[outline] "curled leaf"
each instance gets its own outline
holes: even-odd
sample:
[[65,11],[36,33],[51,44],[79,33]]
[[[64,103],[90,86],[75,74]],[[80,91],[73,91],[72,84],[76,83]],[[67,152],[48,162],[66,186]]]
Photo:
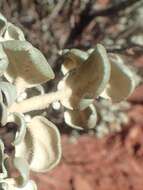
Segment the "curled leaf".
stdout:
[[4,35],[4,39],[7,40],[19,40],[24,41],[25,39],[23,31],[18,27],[13,24],[8,22],[7,24],[7,28],[5,34]]
[[64,74],[65,74],[71,70],[78,67],[79,66],[88,58],[88,54],[86,52],[76,49],[72,49],[62,55],[64,56],[64,63],[62,65],[61,69],[63,73]]
[[23,156],[29,161],[30,167],[33,171],[41,172],[50,170],[51,169],[56,165],[57,165],[61,157],[61,148],[60,135],[55,125],[42,116],[35,116],[28,125],[28,129],[23,142],[16,146],[16,156],[20,157]]
[[68,73],[63,80],[59,83],[58,87],[60,90],[64,89],[65,93],[65,97],[63,97],[62,104],[66,107],[70,109],[75,109],[80,108],[79,103],[80,103],[82,99],[92,99],[95,97],[100,95],[100,94],[105,88],[109,80],[110,76],[110,65],[105,48],[102,45],[98,44],[87,60],[76,69]]
[[3,102],[0,102],[0,122],[3,127],[7,122],[7,117],[8,113],[7,115],[7,109]]
[[85,129],[91,129],[96,127],[97,119],[97,115],[96,110],[94,105],[90,105],[90,106],[83,110],[82,111],[78,110],[66,110],[66,112],[64,114],[64,118],[66,123],[70,126],[74,128],[82,130]]
[[6,166],[6,159],[7,159],[5,154],[4,151],[4,145],[1,139],[0,140],[0,181],[8,176],[8,172]]
[[7,20],[0,12],[0,35],[4,35],[3,34],[6,28]]
[[1,44],[0,45],[0,75],[2,75],[4,73],[8,66],[9,61],[8,60],[7,56],[4,51]]
[[17,125],[19,129],[16,134],[15,140],[14,140],[13,144],[16,145],[20,143],[22,140],[23,142],[26,132],[26,123],[23,115],[19,113],[14,112],[14,113],[11,114],[12,118],[11,116],[11,121],[17,124]]
[[1,92],[4,97],[3,98],[3,102],[8,106],[9,106],[15,101],[17,94],[15,86],[7,82],[5,82],[1,81],[0,84],[0,94]]
[[119,102],[125,99],[132,93],[135,88],[136,84],[135,83],[134,76],[131,70],[124,64],[123,60],[119,55],[115,54],[110,54],[109,57],[110,57],[111,69],[111,74],[110,78],[109,83],[105,91],[105,94],[114,102]]
[[10,63],[6,72],[6,77],[10,82],[14,82],[17,86],[19,88],[26,88],[30,87],[35,86],[42,83],[54,78],[54,74],[46,59],[41,52],[26,41],[12,40],[9,41],[2,42],[2,44],[3,48],[8,57]]

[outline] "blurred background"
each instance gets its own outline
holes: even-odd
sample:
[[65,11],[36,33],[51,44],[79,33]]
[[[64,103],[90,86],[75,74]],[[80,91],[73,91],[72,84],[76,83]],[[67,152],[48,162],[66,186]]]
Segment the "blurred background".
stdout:
[[[135,71],[142,80],[143,72],[143,0],[0,0],[0,10],[9,21],[22,28],[27,38],[31,43],[42,51],[56,74],[55,80],[49,82],[44,86],[47,92],[56,90],[57,82],[61,79],[62,75],[60,70],[62,62],[58,54],[59,50],[66,48],[78,48],[84,50],[95,47],[96,43],[101,43],[106,47],[107,51],[120,54],[124,59],[126,64],[134,68]],[[56,110],[52,106],[46,110],[44,114],[57,125],[61,132],[62,139],[63,155],[61,162],[54,170],[45,174],[36,174],[31,173],[32,178],[36,180],[39,190],[131,190],[143,190],[143,85],[140,84],[126,102],[117,105],[113,105],[106,101],[98,100],[100,112],[100,117],[95,130],[86,130],[82,132],[71,128],[64,123],[63,112],[64,108],[61,106]]]

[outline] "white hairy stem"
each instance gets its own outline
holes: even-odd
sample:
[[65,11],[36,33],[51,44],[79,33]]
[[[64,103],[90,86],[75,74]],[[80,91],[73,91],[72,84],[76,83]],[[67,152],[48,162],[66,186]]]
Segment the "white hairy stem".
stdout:
[[58,91],[54,92],[46,94],[33,97],[30,98],[22,101],[23,102],[16,103],[16,102],[11,105],[8,109],[9,112],[13,112],[24,113],[31,111],[38,110],[46,109],[49,105],[50,104],[54,102],[62,99],[64,95],[65,92],[63,91]]

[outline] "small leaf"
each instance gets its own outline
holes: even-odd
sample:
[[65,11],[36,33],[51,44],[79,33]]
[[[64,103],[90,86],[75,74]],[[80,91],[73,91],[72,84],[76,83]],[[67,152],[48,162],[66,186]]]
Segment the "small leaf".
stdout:
[[28,125],[28,129],[25,137],[24,142],[23,142],[16,146],[16,156],[20,156],[19,157],[23,156],[29,161],[30,167],[33,171],[41,172],[50,170],[51,169],[56,165],[57,165],[61,157],[61,148],[60,135],[58,130],[55,125],[42,116],[35,116]]
[[[3,42],[2,43],[3,48],[7,55],[10,63],[8,66],[8,68],[5,76],[10,82],[14,82],[18,84],[16,85],[22,85],[21,89],[22,88],[26,88],[30,87],[35,86],[42,83],[54,78],[54,74],[46,59],[41,52],[26,41],[12,40]],[[19,84],[18,83],[19,80]]]

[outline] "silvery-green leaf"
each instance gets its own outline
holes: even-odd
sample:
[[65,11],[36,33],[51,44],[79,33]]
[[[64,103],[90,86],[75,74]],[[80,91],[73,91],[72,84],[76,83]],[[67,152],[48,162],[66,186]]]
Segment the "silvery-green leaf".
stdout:
[[26,132],[25,139],[21,143],[16,146],[16,156],[20,157],[22,156],[27,160],[28,160],[30,167],[31,170],[39,172],[47,171],[51,169],[56,165],[57,165],[61,157],[61,143],[59,131],[55,125],[45,118],[41,116],[35,116],[28,125],[27,134]]
[[118,102],[125,99],[126,98],[132,93],[135,88],[136,84],[135,83],[134,76],[132,72],[124,63],[122,59],[119,55],[115,54],[110,54],[109,57],[110,57],[111,69],[111,74],[109,84],[106,90],[106,94],[110,97],[113,102]]
[[18,27],[13,24],[8,22],[7,25],[7,29],[4,35],[4,39],[7,40],[19,40],[24,41],[25,39],[23,31]]
[[7,106],[9,106],[15,101],[17,94],[15,86],[7,82],[2,82],[1,80],[0,85],[0,92],[2,92],[4,96],[4,98],[6,102],[3,103],[6,103]]
[[8,60],[7,56],[4,51],[2,46],[0,43],[0,75],[2,75],[7,68],[8,66],[9,61]]
[[22,141],[23,141],[24,138],[26,133],[26,123],[24,117],[25,116],[19,113],[14,112],[14,113],[11,114],[11,116],[12,116],[10,121],[14,122],[18,125],[19,129],[16,134],[15,140],[14,140],[13,144],[16,145],[20,143]]
[[8,176],[8,172],[6,166],[6,155],[4,153],[4,145],[1,139],[0,140],[0,181]]
[[29,177],[29,166],[26,160],[25,160],[21,157],[15,157],[13,160],[14,167],[17,169],[20,174],[15,180],[16,180],[19,186],[23,186],[26,185],[27,181],[28,183]]
[[7,109],[5,105],[3,104],[5,103],[0,102],[0,122],[2,125],[3,127],[7,122]]
[[105,49],[102,45],[98,44],[87,60],[76,69],[73,70],[67,74],[63,80],[59,83],[58,87],[59,91],[64,89],[65,93],[65,97],[63,97],[62,101],[61,101],[64,106],[70,109],[75,109],[79,108],[79,104],[81,99],[84,99],[85,95],[86,96],[90,99],[94,99],[92,98],[99,96],[105,88],[109,81],[110,77],[110,65],[107,54]]
[[0,12],[0,34],[1,36],[4,32],[6,28],[7,20]]
[[73,128],[75,128],[80,130],[87,129],[91,129],[96,127],[97,119],[97,115],[96,110],[94,105],[90,105],[90,106],[83,110],[82,111],[78,110],[66,110],[64,114],[64,118],[66,123]]
[[[80,70],[86,73],[88,79],[89,78],[93,75],[93,79],[90,80],[92,81],[88,81],[86,82],[89,86],[87,90],[87,94],[91,92],[91,94],[95,94],[95,96],[101,95],[100,94],[104,89],[108,82],[110,77],[110,64],[109,62],[107,53],[105,49],[101,44],[97,44],[94,51],[91,54],[88,59]],[[86,72],[86,70],[88,67],[90,68],[88,72]],[[91,84],[88,82],[92,82]],[[93,88],[92,86],[93,84]],[[94,88],[94,92],[93,90]]]
[[14,82],[18,87],[19,88],[26,88],[30,87],[35,86],[42,83],[54,78],[54,74],[51,68],[43,54],[29,43],[27,41],[11,40],[9,41],[2,42],[2,44],[3,48],[7,55],[10,63],[9,63],[7,71],[5,76],[9,81]]
[[88,53],[85,52],[77,49],[72,49],[70,50],[64,54],[64,63],[62,65],[61,69],[63,73],[64,74],[65,74],[71,70],[80,66],[88,57]]

